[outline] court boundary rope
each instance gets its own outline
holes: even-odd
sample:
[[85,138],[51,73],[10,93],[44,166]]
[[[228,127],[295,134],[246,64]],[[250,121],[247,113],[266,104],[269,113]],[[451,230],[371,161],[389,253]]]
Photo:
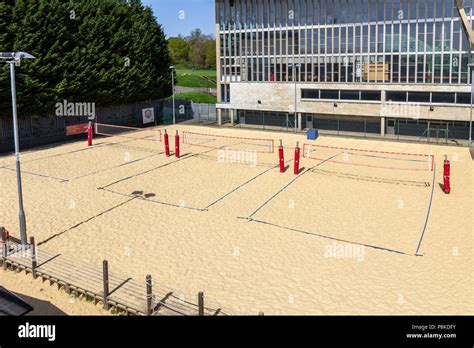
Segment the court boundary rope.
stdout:
[[417,255],[422,256],[418,254],[418,253],[422,243],[428,224],[431,211],[433,198],[434,196],[434,192],[436,173],[436,163],[434,163],[433,179],[431,196],[430,199],[429,203],[425,222],[421,236],[416,250],[415,255]]
[[[278,165],[273,165],[275,166],[270,167],[247,180],[231,190],[210,203],[206,206],[202,208],[194,207],[188,207],[174,203],[162,201],[151,199],[138,198],[148,202],[180,208],[204,212],[230,195],[270,171],[278,167]],[[135,177],[147,174],[152,171],[161,169],[169,165],[179,162],[181,159],[194,158],[200,159],[200,155],[211,152],[217,149],[211,149],[201,153],[197,153],[187,157],[161,165],[150,170],[133,175],[119,180],[102,187],[96,188],[99,190],[103,190],[110,193],[128,197],[132,196],[122,192],[120,192],[108,188],[123,181],[125,181]],[[292,161],[291,158],[284,163],[288,163]]]
[[370,248],[409,256],[423,256],[418,253],[426,228],[428,222],[434,190],[436,173],[435,172],[436,163],[434,161],[433,175],[432,192],[427,216],[424,229],[416,252],[414,255],[403,251],[364,243],[350,241],[338,238],[307,231],[297,229],[253,218],[254,215],[258,213],[261,209],[271,201],[278,195],[285,190],[299,178],[305,174],[314,171],[314,169],[323,164],[329,162],[334,158],[344,153],[342,152],[328,158],[314,166],[306,170],[301,174],[293,179],[261,205],[250,215],[247,217],[237,217],[238,219],[242,219],[248,221],[267,225],[283,229],[290,231],[319,237],[356,245],[359,245]]
[[177,204],[168,202],[151,199],[139,196],[135,196],[132,194],[128,194],[112,190],[105,188],[99,188],[97,189],[101,190],[114,194],[126,197],[129,197],[133,199],[136,199],[157,204],[169,206],[176,208],[191,210],[200,211],[207,211],[207,209],[205,208],[189,207],[191,206],[181,205]]
[[314,166],[305,170],[304,172],[294,178],[282,188],[278,191],[260,206],[250,215],[247,217],[250,219],[259,211],[266,205],[271,201],[278,195],[285,190],[292,184],[297,180],[303,176],[305,174],[317,167],[327,162],[331,159],[336,157],[342,154],[343,153],[338,153],[340,154],[337,154]]
[[[226,198],[228,196],[237,191],[251,182],[270,171],[279,167],[279,164],[272,167],[271,167],[262,172],[248,180],[227,193],[223,196],[218,199],[207,206],[206,205],[206,209],[208,209],[219,202]],[[287,163],[293,161],[293,159],[291,159],[284,162]]]
[[118,168],[135,163],[157,156],[164,154],[164,152],[160,152],[152,155],[141,158],[131,161],[124,163],[111,167],[97,171],[89,173],[76,177],[75,177],[71,180],[76,180],[93,175],[101,173]]
[[288,227],[265,221],[257,219],[250,218],[240,218],[243,219],[247,219],[248,221],[271,226],[290,231],[299,233],[318,237],[326,239],[334,240],[340,242],[356,245],[358,245],[370,248],[399,254],[409,256],[419,256],[417,255],[412,255],[408,253],[398,250],[369,244],[351,241],[329,236],[313,232],[306,231]]
[[[21,172],[23,174],[25,174],[50,179],[57,181],[60,183],[70,182],[69,181],[69,179],[58,178],[44,174],[34,173],[35,172],[25,171],[22,167]],[[15,172],[16,170],[15,168],[3,167],[1,169],[2,169]]]

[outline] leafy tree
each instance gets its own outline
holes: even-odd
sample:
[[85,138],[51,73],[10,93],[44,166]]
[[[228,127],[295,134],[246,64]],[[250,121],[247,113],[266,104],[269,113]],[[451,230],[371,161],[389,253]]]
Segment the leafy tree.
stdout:
[[190,49],[190,44],[183,37],[179,36],[168,39],[168,43],[170,52],[172,60],[174,64],[181,64],[181,65],[185,64],[189,61]]
[[216,67],[216,41],[214,40],[209,40],[207,44],[206,53],[206,67],[213,69],[217,68]]
[[[17,70],[17,92],[20,114],[52,114],[55,103],[64,100],[82,102],[94,102],[98,105],[107,105],[152,99],[160,99],[169,96],[171,92],[171,78],[169,71],[171,60],[166,39],[161,26],[156,21],[151,9],[143,6],[140,0],[16,0],[0,2],[0,51],[27,51],[38,58],[34,60],[23,60]],[[10,94],[8,67],[0,65],[0,95]],[[10,99],[0,98],[0,116],[11,115]]]
[[174,64],[180,65],[183,67],[195,69],[204,69],[215,68],[216,64],[216,54],[215,50],[216,44],[214,37],[211,35],[204,35],[199,28],[192,30],[189,36],[185,37],[180,36],[168,39],[169,49],[171,53]]
[[208,37],[202,34],[202,31],[199,29],[194,29],[191,33],[189,40],[190,48],[190,61],[191,65],[195,68],[204,67],[206,64],[206,53]]

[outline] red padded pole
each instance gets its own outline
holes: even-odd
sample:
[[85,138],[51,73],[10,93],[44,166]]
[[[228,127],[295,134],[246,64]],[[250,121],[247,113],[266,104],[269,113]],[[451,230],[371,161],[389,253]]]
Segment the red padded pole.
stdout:
[[168,136],[166,129],[165,131],[164,137],[165,151],[166,157],[169,157],[170,156],[169,139],[169,134]]
[[444,191],[447,195],[448,194],[451,192],[450,179],[450,161],[446,159],[444,162]]
[[284,151],[282,143],[282,140],[280,140],[279,153],[279,158],[280,172],[283,173],[284,173],[285,170],[284,165]]
[[92,146],[92,122],[89,122],[88,129],[88,146]]
[[300,158],[300,151],[299,144],[298,141],[295,149],[294,166],[294,174],[297,175],[299,174]]
[[176,130],[175,141],[175,157],[178,158],[179,158],[180,154],[180,150],[179,135],[178,130]]

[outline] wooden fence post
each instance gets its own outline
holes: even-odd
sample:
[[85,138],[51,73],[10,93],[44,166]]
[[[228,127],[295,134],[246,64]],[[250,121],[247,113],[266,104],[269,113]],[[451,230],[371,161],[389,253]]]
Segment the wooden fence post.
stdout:
[[204,316],[204,294],[203,292],[199,292],[198,295],[198,310],[199,316]]
[[151,275],[147,275],[146,278],[146,287],[147,305],[147,315],[151,315],[152,313],[152,279]]
[[106,310],[110,309],[109,308],[108,300],[109,290],[109,281],[108,266],[108,262],[107,260],[103,260],[103,308]]
[[32,266],[32,275],[35,280],[37,278],[36,273],[37,264],[36,249],[34,237],[30,237],[31,256]]

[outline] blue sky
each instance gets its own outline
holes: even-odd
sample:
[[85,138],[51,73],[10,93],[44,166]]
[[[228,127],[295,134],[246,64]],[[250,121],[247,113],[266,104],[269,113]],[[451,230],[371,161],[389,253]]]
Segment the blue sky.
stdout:
[[200,28],[204,34],[215,34],[215,19],[214,0],[142,0],[143,4],[151,6],[159,23],[163,25],[167,37],[177,36],[179,34],[186,36],[195,28]]

